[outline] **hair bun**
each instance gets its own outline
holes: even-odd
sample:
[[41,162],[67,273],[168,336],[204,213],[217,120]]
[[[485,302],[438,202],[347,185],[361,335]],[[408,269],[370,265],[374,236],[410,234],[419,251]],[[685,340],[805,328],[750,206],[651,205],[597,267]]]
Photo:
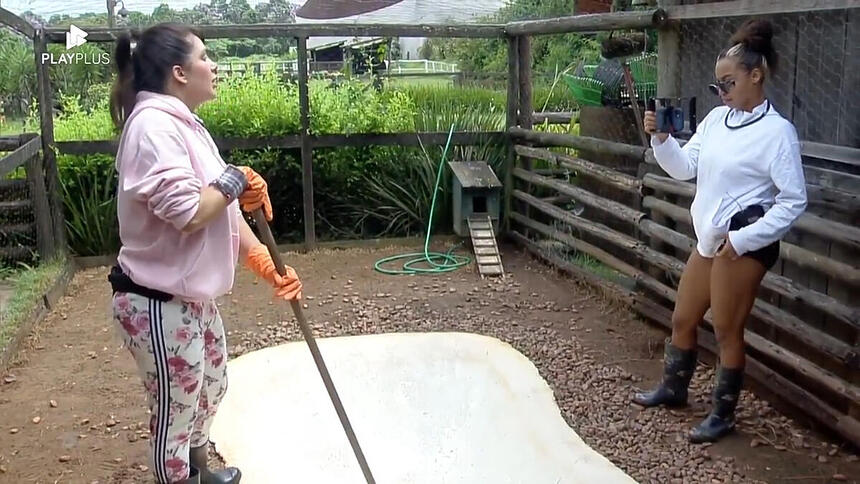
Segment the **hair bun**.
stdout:
[[777,59],[772,40],[774,35],[773,26],[770,21],[759,19],[752,19],[745,22],[734,34],[730,39],[730,45],[743,44],[746,49],[764,56],[767,61],[770,68],[775,68]]
[[759,53],[764,54],[773,51],[772,39],[773,37],[773,28],[771,23],[766,20],[747,20],[735,33],[729,41],[733,44],[743,43],[747,48]]

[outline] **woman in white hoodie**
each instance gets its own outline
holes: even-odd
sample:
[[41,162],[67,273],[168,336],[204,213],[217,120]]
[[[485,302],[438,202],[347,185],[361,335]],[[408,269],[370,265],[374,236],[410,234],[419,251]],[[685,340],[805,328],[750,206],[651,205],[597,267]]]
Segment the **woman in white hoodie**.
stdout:
[[767,21],[753,20],[745,23],[730,39],[729,46],[719,54],[715,68],[716,82],[710,88],[725,104],[713,109],[698,126],[696,132],[682,148],[670,134],[658,133],[655,113],[646,111],[644,121],[658,164],[673,178],[684,180],[696,178],[696,193],[691,212],[697,243],[689,258],[679,283],[671,341],[666,343],[663,381],[652,391],[634,394],[633,401],[647,407],[659,405],[678,406],[686,404],[688,386],[696,366],[697,327],[710,307],[719,347],[719,363],[711,413],[688,436],[695,443],[716,441],[735,427],[734,413],[742,385],[744,366],[744,327],[764,275],[775,263],[779,255],[779,242],[806,207],[807,199],[798,138],[794,126],[778,113],[765,96],[764,83],[776,66],[772,27]]

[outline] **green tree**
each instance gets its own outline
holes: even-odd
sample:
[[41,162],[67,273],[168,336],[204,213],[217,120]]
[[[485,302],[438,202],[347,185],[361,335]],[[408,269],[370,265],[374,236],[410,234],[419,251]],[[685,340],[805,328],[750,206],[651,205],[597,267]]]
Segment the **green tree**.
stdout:
[[32,48],[24,39],[5,28],[0,28],[0,63],[3,67],[0,71],[0,107],[5,116],[19,117],[27,113],[30,101],[35,95],[34,87],[36,83],[34,56]]
[[[421,55],[425,58],[457,62],[461,69],[467,72],[505,72],[507,68],[507,42],[500,39],[429,39],[422,48]],[[534,70],[542,72],[552,72],[562,69],[584,57],[595,57],[599,52],[599,43],[594,35],[571,34],[539,36],[532,37],[532,60]],[[573,15],[576,0],[513,0],[495,14],[480,20],[485,22],[500,23],[523,20],[542,19]]]

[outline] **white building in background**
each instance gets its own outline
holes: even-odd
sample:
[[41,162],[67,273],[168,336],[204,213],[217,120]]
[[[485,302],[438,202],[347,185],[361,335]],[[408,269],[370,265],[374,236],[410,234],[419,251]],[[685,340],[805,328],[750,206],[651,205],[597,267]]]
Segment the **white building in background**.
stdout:
[[[296,14],[296,23],[382,23],[407,24],[458,23],[476,22],[478,18],[495,13],[506,4],[507,0],[363,0],[307,0]],[[426,38],[408,38],[400,37],[401,59],[418,59],[420,49]],[[308,48],[343,40],[353,40],[341,37],[312,37],[308,39]]]

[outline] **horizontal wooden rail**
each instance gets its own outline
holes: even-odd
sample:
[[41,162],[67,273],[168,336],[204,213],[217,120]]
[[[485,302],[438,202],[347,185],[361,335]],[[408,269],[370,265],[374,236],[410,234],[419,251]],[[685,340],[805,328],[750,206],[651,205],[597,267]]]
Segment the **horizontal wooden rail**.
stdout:
[[805,13],[817,11],[847,9],[860,7],[860,1],[856,0],[738,0],[688,5],[670,6],[665,9],[670,20],[690,20],[743,16],[770,15],[792,13]]
[[0,160],[0,178],[2,178],[12,171],[25,164],[29,159],[38,154],[41,149],[41,138],[36,137],[31,139],[23,145],[18,148],[10,154]]
[[[653,289],[674,303],[678,297],[675,290],[664,285],[649,275],[603,250],[550,226],[536,221],[515,211],[511,216],[513,221],[550,238],[568,245],[597,259],[614,269]],[[743,336],[749,346],[775,360],[799,372],[833,392],[856,402],[860,402],[860,389],[830,372],[799,356],[746,329]],[[548,215],[557,215],[559,211],[533,199],[537,204],[529,204]],[[713,321],[707,315],[705,319],[712,327]]]
[[536,112],[532,114],[532,122],[535,124],[541,124],[545,123],[550,124],[562,124],[566,125],[578,117],[578,113],[572,112]]
[[[790,243],[784,241],[780,242],[780,256],[797,264],[802,267],[809,268],[852,285],[860,287],[860,268],[836,260]],[[646,196],[643,200],[643,207],[656,211],[671,218],[676,221],[692,226],[692,219],[689,210],[652,196]]]
[[38,136],[38,134],[32,133],[23,133],[23,134],[7,136],[0,136],[0,152],[10,152],[16,150],[30,140]]
[[[372,133],[315,135],[310,136],[311,147],[370,146],[376,145],[381,146],[440,146],[446,144],[448,132],[425,132],[423,133],[386,133],[376,134]],[[258,138],[215,138],[216,145],[222,150],[275,148],[282,149],[297,149],[301,147],[301,137],[295,133],[286,135]],[[69,141],[56,143],[58,150],[64,154],[76,155],[95,154],[117,154],[118,140],[102,140],[100,141]],[[452,144],[462,146],[489,143],[503,143],[506,138],[505,132],[455,132],[452,136]]]
[[852,193],[860,193],[860,175],[856,175],[839,171],[804,164],[803,168],[805,180],[808,185],[817,185],[828,189],[839,190]]
[[504,29],[507,35],[538,35],[577,32],[591,32],[613,30],[638,29],[661,26],[666,20],[666,12],[660,9],[650,9],[648,10],[578,15],[547,19],[509,22]]
[[4,8],[0,7],[0,25],[7,25],[11,27],[28,38],[31,39],[35,38],[36,32],[34,27],[25,19]]
[[[789,278],[769,271],[761,282],[763,287],[791,300],[804,303],[860,331],[860,307],[850,307],[827,295],[800,285]],[[688,254],[692,251],[696,240],[650,220],[645,219],[640,224],[640,228],[647,236],[655,238],[683,251]]]
[[846,215],[856,220],[860,220],[860,193],[851,193],[835,190],[813,185],[807,185],[807,193],[810,207],[816,207],[820,210],[828,212],[831,211]]
[[515,242],[526,248],[528,252],[547,263],[566,273],[591,285],[594,289],[602,291],[615,300],[632,304],[636,296],[634,292],[613,281],[605,279],[598,275],[573,263],[562,259],[551,253],[551,251],[532,240],[516,230],[511,230],[507,235]]
[[[314,135],[310,137],[312,147],[368,146],[374,145],[385,146],[418,146],[422,145],[445,146],[448,136],[448,132],[426,132],[422,133],[388,133],[380,134],[366,133],[345,135],[341,134],[323,135]],[[507,139],[504,132],[487,131],[487,132],[454,132],[450,141],[454,145],[478,145],[486,143],[502,144]]]
[[[812,158],[855,166],[860,166],[860,148],[855,148],[846,146],[826,144],[808,141],[801,141],[801,156]],[[657,161],[653,154],[653,150],[649,148],[645,160],[648,164],[657,164]],[[681,138],[677,140],[682,147],[688,140]]]
[[547,187],[555,190],[563,194],[568,195],[588,206],[598,209],[618,219],[636,225],[645,215],[645,214],[620,203],[595,195],[587,190],[577,187],[565,182],[536,174],[520,168],[513,168],[513,176],[524,181],[537,185]]
[[820,159],[842,163],[860,167],[860,149],[846,146],[832,145],[806,141],[801,142],[802,155]]
[[634,194],[640,194],[641,181],[637,178],[586,160],[550,151],[546,149],[516,145],[515,150],[518,155],[531,158],[540,159],[573,170],[577,172],[597,179],[620,190]]
[[[616,231],[604,225],[579,217],[519,190],[513,190],[513,197],[522,201],[548,215],[594,237],[599,238],[631,252],[646,262],[678,276],[683,272],[684,263],[674,257],[659,252],[633,237]],[[857,351],[853,346],[841,341],[826,333],[805,323],[795,316],[764,301],[757,300],[751,314],[766,323],[789,333],[813,348],[854,368],[860,367]]]
[[561,146],[613,155],[626,156],[643,161],[645,154],[645,147],[609,141],[597,138],[558,133],[552,133],[540,132],[512,126],[507,132],[516,139],[523,140],[539,146]]
[[[499,38],[504,36],[504,25],[500,24],[361,24],[336,23],[300,24],[294,23],[272,23],[268,24],[234,25],[197,25],[193,27],[206,39],[227,38],[319,37],[437,37],[460,38]],[[114,42],[121,34],[138,29],[117,28],[87,28],[87,42]],[[67,29],[49,27],[46,31],[49,43],[64,43]]]
[[[795,223],[793,228],[855,248],[860,249],[860,228],[826,219],[807,212],[801,215]],[[649,173],[643,176],[643,186],[659,191],[689,198],[694,198],[696,190],[695,184]]]

